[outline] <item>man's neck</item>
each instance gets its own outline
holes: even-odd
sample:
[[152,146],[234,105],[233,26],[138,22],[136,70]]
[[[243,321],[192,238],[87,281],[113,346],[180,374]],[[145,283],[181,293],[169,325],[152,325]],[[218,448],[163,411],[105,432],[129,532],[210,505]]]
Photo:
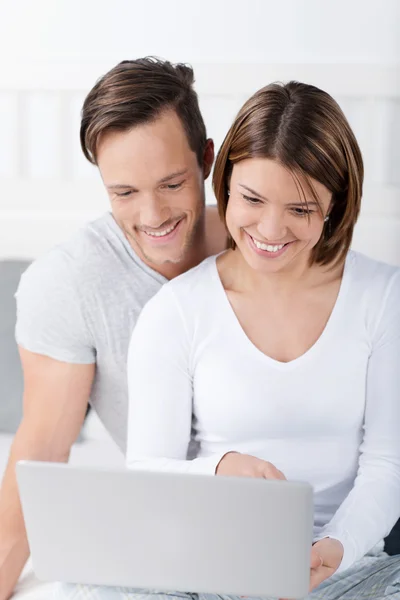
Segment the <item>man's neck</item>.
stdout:
[[[206,206],[203,217],[198,224],[196,233],[182,260],[176,263],[171,262],[158,265],[155,264],[142,255],[139,250],[131,245],[133,250],[137,253],[139,258],[151,269],[168,279],[172,279],[176,277],[201,263],[206,258],[212,255],[218,254],[227,248],[227,235],[225,226],[219,218],[218,211],[216,206]],[[116,225],[120,228],[115,219]]]
[[209,205],[205,207],[204,217],[200,223],[195,237],[183,260],[175,264],[170,263],[160,266],[160,269],[156,268],[157,271],[168,279],[172,279],[194,267],[201,263],[207,257],[218,254],[227,248],[227,232],[224,224],[219,217],[217,206],[213,205]]
[[208,256],[205,229],[205,223],[204,219],[200,223],[199,222],[195,237],[191,240],[191,246],[187,249],[183,258],[178,263],[167,262],[160,265],[154,265],[147,263],[154,270],[169,280],[174,278],[193,268],[199,264]]

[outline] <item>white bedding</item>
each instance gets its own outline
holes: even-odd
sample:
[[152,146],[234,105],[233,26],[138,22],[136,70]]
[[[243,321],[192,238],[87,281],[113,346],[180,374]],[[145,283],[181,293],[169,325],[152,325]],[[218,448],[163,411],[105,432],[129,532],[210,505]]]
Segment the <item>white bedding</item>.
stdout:
[[[80,443],[74,445],[71,452],[70,463],[77,465],[119,467],[124,465],[124,457],[102,426],[95,415],[91,413],[88,419],[83,434],[85,439]],[[40,582],[36,578],[32,570],[31,560],[29,560],[21,576],[14,594],[12,600],[52,600],[53,584]],[[0,433],[0,481],[4,472],[12,442],[13,436],[8,434]]]

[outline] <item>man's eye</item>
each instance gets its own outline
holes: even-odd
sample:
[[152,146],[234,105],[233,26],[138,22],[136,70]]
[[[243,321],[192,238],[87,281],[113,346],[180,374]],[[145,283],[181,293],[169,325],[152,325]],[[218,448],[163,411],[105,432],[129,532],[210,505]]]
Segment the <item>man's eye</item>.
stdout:
[[132,191],[127,191],[125,192],[117,193],[115,194],[119,197],[127,197],[131,195],[132,193]]
[[171,184],[167,184],[163,187],[166,189],[171,190],[176,190],[178,189],[182,186],[183,182],[179,182],[181,183]]

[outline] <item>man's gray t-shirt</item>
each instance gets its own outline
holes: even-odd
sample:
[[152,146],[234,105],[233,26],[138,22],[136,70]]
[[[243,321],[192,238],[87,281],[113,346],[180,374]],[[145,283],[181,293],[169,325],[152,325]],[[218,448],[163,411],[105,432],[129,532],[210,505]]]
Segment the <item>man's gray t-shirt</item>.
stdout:
[[16,340],[19,345],[32,352],[45,355],[60,361],[84,364],[96,363],[95,377],[91,395],[91,403],[104,425],[120,448],[125,452],[128,403],[126,364],[129,341],[138,316],[145,303],[156,293],[167,280],[142,262],[133,250],[111,214],[107,214],[81,229],[67,242],[58,246],[33,263],[22,276],[16,296],[17,302]]

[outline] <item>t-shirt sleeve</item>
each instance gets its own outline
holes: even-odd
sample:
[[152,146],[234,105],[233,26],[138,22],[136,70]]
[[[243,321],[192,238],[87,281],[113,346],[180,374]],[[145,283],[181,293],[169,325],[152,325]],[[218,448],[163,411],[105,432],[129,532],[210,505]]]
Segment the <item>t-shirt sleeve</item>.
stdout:
[[17,344],[29,351],[47,356],[63,362],[82,364],[90,364],[95,362],[95,350],[85,317],[82,308],[82,299],[80,285],[77,275],[62,255],[57,254],[47,256],[32,264],[22,276],[16,293],[17,317],[15,335]]
[[400,270],[393,277],[382,300],[381,309],[373,337],[366,382],[366,402],[363,439],[360,449],[359,468],[353,488],[336,513],[320,534],[318,538],[329,537],[340,539],[344,548],[344,555],[339,571],[343,571],[363,556],[389,533],[399,516],[400,508],[400,316]]
[[128,375],[129,405],[127,451],[127,467],[132,469],[205,474],[214,475],[217,465],[224,454],[215,454],[187,460],[188,446],[191,438],[193,395],[193,385],[191,369],[191,339],[181,310],[175,297],[167,284],[142,310],[131,339],[128,355],[127,371]]

